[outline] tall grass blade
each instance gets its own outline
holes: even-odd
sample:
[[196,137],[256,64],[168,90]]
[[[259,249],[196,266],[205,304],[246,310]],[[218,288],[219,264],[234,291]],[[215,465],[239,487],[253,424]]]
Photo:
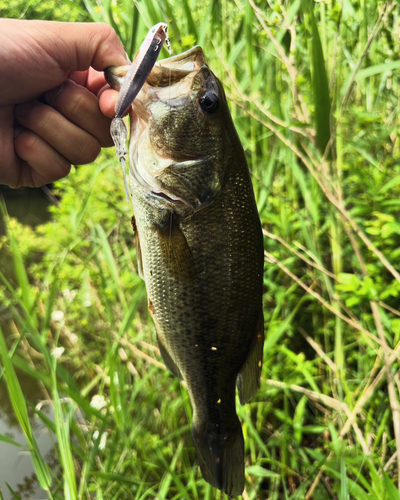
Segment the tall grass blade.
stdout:
[[181,498],[188,500],[192,500],[187,490],[175,471],[176,465],[177,460],[181,453],[183,445],[182,441],[178,447],[171,463],[172,464],[168,464],[159,450],[157,450],[157,454],[160,460],[163,464],[166,469],[172,477],[180,493]]
[[24,446],[14,440],[8,436],[1,434],[0,435],[0,442],[4,442],[4,443],[13,445],[18,447],[22,447]]
[[70,438],[70,422],[71,415],[66,415],[62,408],[62,404],[60,400],[57,387],[56,368],[56,361],[55,357],[53,361],[52,374],[53,372],[52,380],[53,388],[52,395],[54,410],[56,433],[58,441],[59,451],[59,455],[63,471],[64,492],[66,500],[78,500],[74,460],[72,454]]
[[383,481],[383,490],[385,494],[385,500],[400,500],[400,493],[391,480],[386,472],[383,472],[382,483]]
[[[10,485],[6,482],[6,486],[7,486],[12,496],[15,500],[22,500],[20,496],[16,493]],[[0,491],[0,497],[2,500],[2,496]]]
[[32,303],[31,291],[28,276],[23,261],[17,242],[10,228],[9,220],[6,206],[3,197],[0,200],[0,212],[6,227],[7,235],[10,243],[13,259],[15,275],[20,289],[23,303],[26,310],[31,311]]
[[189,0],[183,0],[182,5],[186,18],[187,28],[188,26],[188,32],[192,34],[194,37],[197,42],[199,36],[198,33],[197,27],[193,19],[192,14],[192,8],[190,4]]
[[[400,68],[400,60],[396,60],[398,61],[393,61],[382,64],[374,65],[359,71],[356,76],[356,80],[359,81],[366,78],[379,74],[385,73]],[[348,84],[343,87],[347,88]]]
[[11,360],[8,351],[1,327],[0,328],[0,354],[3,360],[8,393],[17,419],[26,438],[31,456],[35,472],[37,476],[40,485],[45,491],[49,491],[51,484],[51,479],[48,467],[45,462],[41,454],[29,420],[25,399]]
[[323,154],[330,138],[331,132],[330,128],[331,102],[329,91],[329,87],[323,51],[318,28],[314,14],[313,5],[314,1],[310,1],[309,5],[310,21],[312,33],[312,38],[311,43],[312,49],[311,53],[313,94],[315,109],[315,115],[317,139],[317,144],[320,151]]
[[123,483],[125,483],[131,485],[138,485],[138,481],[134,481],[122,475],[109,473],[92,471],[90,474],[95,477],[101,478],[110,481],[117,481]]

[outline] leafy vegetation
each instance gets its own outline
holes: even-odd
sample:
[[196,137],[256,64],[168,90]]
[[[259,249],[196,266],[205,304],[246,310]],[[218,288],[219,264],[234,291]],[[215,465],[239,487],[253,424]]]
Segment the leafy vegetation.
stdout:
[[[247,155],[265,236],[265,357],[261,389],[252,403],[238,408],[246,440],[246,499],[384,500],[400,499],[400,381],[398,373],[400,349],[400,155],[399,126],[400,12],[396,2],[271,0],[267,2],[214,0],[206,2],[84,0],[92,20],[113,24],[131,57],[150,26],[162,20],[169,21],[173,53],[202,44],[211,67],[224,83],[235,122]],[[148,315],[144,284],[137,275],[130,206],[125,203],[119,169],[111,152],[105,152],[91,167],[78,168],[54,188],[61,202],[52,208],[52,221],[33,229],[10,219],[3,245],[13,258],[13,273],[1,272],[1,301],[14,311],[6,344],[0,335],[3,383],[7,384],[15,414],[26,436],[37,476],[49,498],[209,499],[221,496],[203,481],[194,463],[195,455],[190,432],[191,410],[185,390],[164,369],[154,341],[154,327]],[[27,414],[27,404],[55,435],[60,472],[49,469],[40,456]],[[53,422],[22,395],[15,368],[38,381],[46,399],[52,399],[56,415]]]
[[0,0],[0,18],[28,19],[49,20],[68,22],[76,21],[87,22],[91,20],[89,15],[83,8],[83,0],[78,0],[73,2],[70,0],[31,0],[27,1],[15,0]]

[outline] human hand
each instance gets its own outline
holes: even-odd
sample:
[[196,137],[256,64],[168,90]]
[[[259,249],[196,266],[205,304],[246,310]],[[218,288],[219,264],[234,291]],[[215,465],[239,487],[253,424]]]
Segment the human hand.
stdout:
[[[111,121],[100,111],[98,94],[106,84],[102,71],[109,66],[127,64],[126,54],[114,30],[109,25],[98,23],[64,23],[41,21],[27,21],[0,19],[0,64],[2,75],[0,81],[0,183],[16,188],[22,186],[37,187],[54,181],[67,175],[72,164],[83,164],[93,162],[102,147],[112,146],[112,141],[109,133]],[[117,97],[117,92],[109,90],[102,96],[102,111],[111,118]]]

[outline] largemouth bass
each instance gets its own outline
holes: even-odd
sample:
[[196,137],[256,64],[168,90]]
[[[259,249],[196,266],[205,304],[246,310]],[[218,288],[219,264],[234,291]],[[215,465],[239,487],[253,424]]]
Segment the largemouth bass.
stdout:
[[[132,106],[130,146],[130,184],[135,220],[139,271],[146,283],[149,310],[155,324],[159,347],[165,364],[172,374],[185,381],[193,409],[192,434],[203,478],[230,496],[242,495],[244,487],[244,443],[241,425],[236,413],[235,398],[237,384],[241,405],[249,402],[258,389],[262,365],[264,337],[262,303],[263,261],[263,243],[261,227],[245,155],[231,117],[222,85],[205,63],[203,51],[199,46],[188,51],[157,63]],[[108,70],[107,79],[115,89],[121,86],[121,70]]]

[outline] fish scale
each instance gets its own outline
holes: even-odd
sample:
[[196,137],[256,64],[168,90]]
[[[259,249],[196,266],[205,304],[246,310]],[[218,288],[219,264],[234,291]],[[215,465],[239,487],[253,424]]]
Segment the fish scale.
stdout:
[[[210,428],[217,429],[221,435],[231,432],[237,422],[235,406],[235,386],[237,374],[245,359],[256,328],[261,305],[260,279],[263,258],[262,237],[258,221],[254,216],[256,210],[246,163],[241,163],[242,171],[235,176],[234,182],[227,181],[220,198],[206,210],[197,213],[180,222],[179,226],[191,249],[194,264],[198,278],[196,285],[179,283],[163,264],[163,258],[153,226],[153,215],[147,203],[141,197],[134,197],[134,211],[136,215],[140,240],[145,242],[142,246],[142,257],[148,294],[155,311],[152,315],[157,327],[157,332],[167,350],[174,358],[187,384],[193,406],[196,419],[207,422]],[[247,203],[238,200],[238,196],[249,199]],[[218,347],[212,352],[211,347]]]
[[[263,279],[263,238],[245,155],[231,118],[222,85],[205,64],[202,50],[198,47],[186,53],[166,60],[155,66],[150,76],[151,86],[144,87],[133,104],[130,152],[130,183],[138,240],[138,253],[149,299],[149,310],[155,323],[160,349],[166,365],[172,373],[185,381],[193,408],[192,434],[202,474],[209,483],[232,496],[241,494],[244,488],[244,441],[235,406],[236,384],[241,403],[248,403],[258,388],[261,371],[263,339],[262,293]],[[140,163],[142,158],[150,158],[155,162],[151,167],[153,174],[144,181],[139,172],[151,168]],[[165,69],[171,62],[170,88],[156,86],[159,70],[160,80],[165,86]],[[178,71],[179,64],[188,66],[192,62],[193,71]],[[151,141],[140,142],[140,136],[147,129]],[[200,108],[199,97],[205,94],[208,107]],[[168,101],[177,98],[180,104],[168,109]],[[141,147],[153,148],[153,155],[138,151]],[[157,169],[157,157],[162,158],[162,168]],[[171,164],[165,168],[165,158],[171,157]],[[173,127],[166,129],[168,122],[173,123]]]

